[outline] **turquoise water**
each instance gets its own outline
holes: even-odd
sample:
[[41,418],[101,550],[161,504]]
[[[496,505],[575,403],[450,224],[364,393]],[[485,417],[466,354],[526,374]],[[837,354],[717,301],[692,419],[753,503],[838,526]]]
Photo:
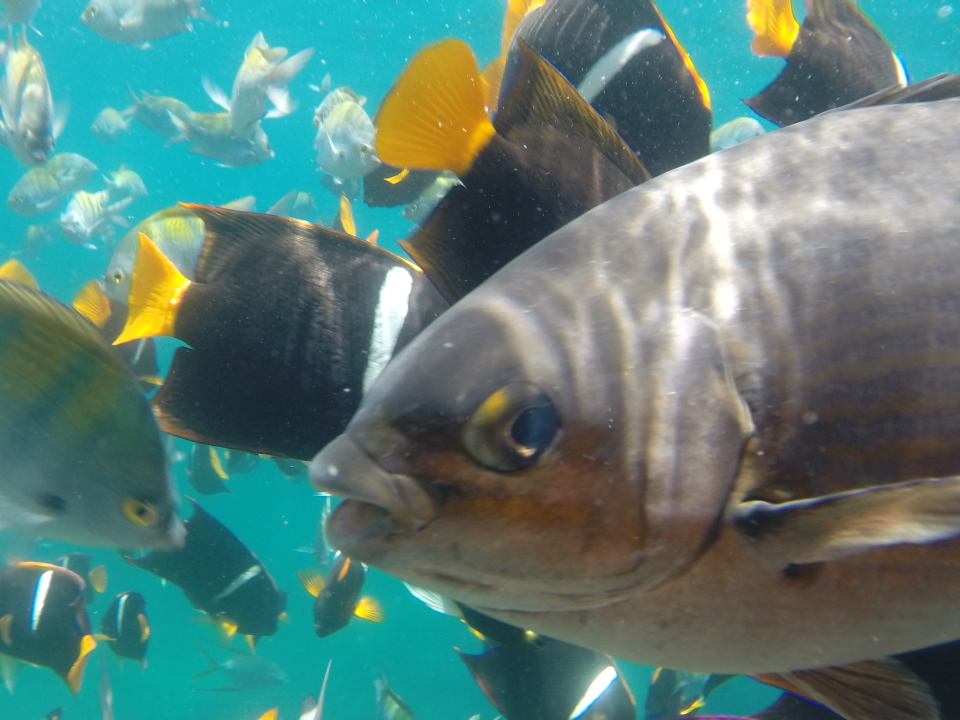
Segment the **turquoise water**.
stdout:
[[[82,0],[48,0],[33,22],[43,37],[31,33],[31,42],[42,53],[56,100],[69,100],[73,110],[56,150],[83,154],[108,173],[124,163],[142,176],[150,193],[128,209],[132,224],[178,201],[220,204],[251,193],[263,212],[291,188],[313,192],[321,215],[334,216],[338,200],[318,184],[314,161],[312,110],[321,98],[306,87],[330,72],[334,86],[347,85],[368,98],[371,114],[412,55],[425,44],[453,35],[469,42],[484,65],[498,55],[503,6],[499,0],[272,0],[268,3],[211,0],[207,6],[222,26],[197,22],[195,31],[155,41],[149,51],[105,41],[79,22]],[[328,659],[334,658],[327,720],[375,716],[374,679],[384,674],[422,720],[497,716],[451,648],[479,652],[480,644],[458,621],[435,614],[410,596],[399,582],[373,570],[366,589],[383,603],[388,622],[377,626],[358,621],[325,641],[313,635],[311,598],[300,588],[295,572],[312,565],[312,555],[296,550],[312,543],[320,506],[307,483],[293,484],[266,462],[253,473],[230,480],[233,494],[202,499],[202,505],[246,542],[290,595],[288,610],[293,622],[259,644],[258,652],[285,668],[290,682],[276,690],[239,693],[205,693],[194,689],[227,684],[217,676],[192,681],[191,677],[207,668],[198,644],[225,660],[230,654],[215,647],[212,628],[192,621],[198,617],[178,589],[125,564],[115,552],[95,551],[95,564],[104,563],[110,572],[109,591],[90,608],[94,628],[115,594],[134,589],[146,596],[153,633],[146,671],[129,662],[121,669],[109,654],[117,720],[175,718],[253,720],[277,705],[282,719],[297,718],[303,697],[316,694]],[[255,168],[226,169],[187,152],[185,145],[164,148],[162,138],[134,123],[131,134],[111,146],[100,143],[88,129],[101,108],[129,106],[128,88],[181,98],[197,111],[216,111],[199,82],[205,73],[228,91],[248,43],[261,30],[270,44],[296,51],[313,46],[318,53],[290,89],[302,107],[290,117],[263,122],[277,158]],[[660,7],[711,89],[716,126],[749,112],[740,100],[758,93],[781,70],[782,60],[754,58],[741,0],[694,2],[662,0]],[[939,3],[905,3],[900,0],[864,0],[861,6],[892,43],[914,80],[958,68],[957,40],[960,13],[947,13]],[[99,652],[92,658],[83,690],[77,698],[48,670],[25,668],[13,696],[0,689],[0,719],[37,720],[58,704],[65,707],[67,719],[100,717],[97,687],[101,673]],[[104,274],[110,251],[78,248],[59,238],[28,265],[45,290],[67,301],[90,279]],[[719,690],[707,709],[717,713],[747,713],[762,707],[775,693],[745,679]],[[361,236],[379,228],[381,244],[391,249],[413,229],[397,209],[374,210],[358,204],[354,208]],[[51,219],[24,219],[1,207],[0,261],[17,254],[26,225]],[[23,172],[10,153],[0,149],[0,188],[7,192]],[[624,669],[641,706],[651,670],[625,664]],[[52,560],[76,548],[53,544],[39,548],[36,559]],[[190,494],[183,462],[175,468],[182,493]],[[95,178],[87,189],[103,187]]]

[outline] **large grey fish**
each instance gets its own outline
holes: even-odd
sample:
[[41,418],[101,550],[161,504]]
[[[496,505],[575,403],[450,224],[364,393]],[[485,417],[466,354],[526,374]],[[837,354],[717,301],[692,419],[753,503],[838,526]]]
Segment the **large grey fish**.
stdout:
[[953,76],[885,97],[823,115],[689,164],[602,204],[534,246],[442,315],[390,363],[370,389],[346,431],[313,459],[313,487],[344,498],[327,523],[327,541],[351,557],[510,623],[635,662],[695,672],[784,675],[794,686],[848,718],[936,718],[938,713],[922,682],[890,655],[960,638],[960,267],[960,98],[960,77]]

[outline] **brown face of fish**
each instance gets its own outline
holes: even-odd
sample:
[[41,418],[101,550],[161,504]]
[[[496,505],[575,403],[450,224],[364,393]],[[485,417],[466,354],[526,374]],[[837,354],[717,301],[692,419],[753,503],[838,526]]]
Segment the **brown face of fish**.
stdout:
[[[569,314],[571,296],[558,295],[540,304],[548,322],[537,322],[521,311],[522,297],[513,308],[486,306],[474,294],[462,301],[471,307],[455,324],[440,320],[411,346],[435,351],[403,353],[385,370],[346,432],[314,459],[311,475],[316,489],[348,498],[328,520],[327,540],[350,556],[412,582],[481,608],[572,609],[608,604],[636,586],[651,587],[680,572],[700,554],[722,510],[739,461],[743,424],[736,401],[726,396],[722,364],[716,351],[711,355],[712,329],[695,321],[669,335],[691,345],[672,372],[656,362],[617,383],[608,382],[610,374],[642,366],[621,361],[628,355],[656,355],[658,348],[641,348],[619,329],[616,304],[591,307],[592,318]],[[617,388],[626,386],[640,395],[656,387],[657,403],[629,403]],[[703,444],[679,457],[675,432],[695,435]],[[467,338],[488,337],[487,351],[468,349]],[[510,347],[511,359],[492,349]],[[458,575],[468,568],[470,582]]]

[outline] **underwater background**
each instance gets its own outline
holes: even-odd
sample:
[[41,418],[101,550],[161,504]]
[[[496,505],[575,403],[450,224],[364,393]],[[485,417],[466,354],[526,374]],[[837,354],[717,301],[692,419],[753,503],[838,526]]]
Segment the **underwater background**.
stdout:
[[[70,116],[56,151],[83,154],[107,174],[125,164],[141,175],[150,194],[124,212],[132,224],[178,201],[219,204],[253,194],[263,212],[291,189],[313,193],[321,216],[334,216],[338,198],[320,185],[314,159],[312,109],[322,98],[309,88],[330,72],[333,87],[346,86],[367,97],[371,116],[410,58],[425,45],[450,36],[469,42],[483,67],[500,53],[503,0],[209,0],[206,7],[220,25],[196,21],[194,31],[156,40],[146,50],[102,39],[80,22],[85,0],[46,0],[33,22],[30,41],[43,56],[55,100],[70,100]],[[115,655],[108,653],[116,719],[154,720],[162,718],[254,720],[271,707],[279,707],[281,719],[298,718],[303,697],[317,694],[328,659],[334,660],[325,713],[327,720],[374,718],[377,710],[373,681],[384,675],[421,720],[465,720],[476,714],[485,720],[497,716],[452,648],[478,653],[482,645],[458,620],[437,614],[411,596],[400,582],[372,569],[365,591],[382,602],[387,622],[377,625],[354,620],[348,628],[322,641],[313,634],[312,599],[299,585],[297,571],[314,566],[311,550],[322,503],[305,480],[290,482],[269,462],[250,473],[230,479],[231,494],[201,498],[201,505],[230,528],[264,563],[289,597],[287,609],[292,622],[259,642],[257,653],[279,664],[290,677],[285,685],[270,690],[220,693],[198,691],[227,684],[217,675],[193,680],[209,666],[198,645],[222,661],[231,657],[177,588],[126,564],[117,553],[44,542],[31,559],[50,561],[79,548],[109,569],[108,591],[89,608],[95,632],[113,596],[132,589],[146,596],[152,633],[146,670],[129,661],[120,669]],[[300,109],[288,117],[263,122],[277,157],[254,168],[227,168],[187,152],[186,145],[164,146],[163,139],[137,123],[118,143],[103,145],[89,127],[102,108],[130,106],[130,89],[180,98],[199,113],[217,110],[200,85],[203,74],[228,89],[249,42],[261,30],[272,47],[316,48],[316,56],[289,88]],[[750,113],[740,99],[758,94],[781,70],[782,60],[753,56],[744,0],[660,0],[659,6],[710,88],[716,126]],[[947,4],[897,0],[862,0],[860,6],[893,46],[914,80],[960,69],[957,44],[960,16]],[[91,658],[83,690],[76,698],[49,670],[26,668],[18,676],[14,695],[0,688],[0,720],[38,720],[56,706],[64,706],[67,720],[101,718],[97,687],[101,676],[101,649]],[[104,274],[113,248],[94,250],[75,246],[58,237],[27,264],[45,291],[68,302],[87,281]],[[767,705],[778,692],[749,680],[739,679],[715,692],[704,712],[745,715]],[[371,209],[358,202],[353,205],[360,237],[379,228],[381,245],[392,251],[415,228],[395,209]],[[19,255],[26,226],[39,220],[19,217],[5,206],[0,207],[0,262]],[[624,663],[622,668],[641,709],[652,669]],[[6,194],[25,170],[10,153],[0,149],[0,186]],[[182,495],[191,495],[183,461],[174,468]],[[161,356],[167,364],[175,342],[163,341]],[[87,189],[99,189],[103,183],[93,179]]]

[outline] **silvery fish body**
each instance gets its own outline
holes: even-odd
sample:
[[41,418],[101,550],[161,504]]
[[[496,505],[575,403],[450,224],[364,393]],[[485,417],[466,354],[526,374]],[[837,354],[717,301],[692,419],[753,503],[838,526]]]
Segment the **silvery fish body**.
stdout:
[[128,133],[131,121],[129,116],[133,112],[122,112],[110,107],[106,107],[98,114],[90,129],[100,141],[106,143],[115,142]]
[[123,226],[130,225],[121,213],[132,203],[133,198],[127,197],[112,203],[108,189],[94,193],[80,191],[74,194],[60,218],[63,234],[71,244],[94,248],[96,240],[113,238],[115,231],[111,223]]
[[338,103],[321,115],[319,107],[316,116],[318,128],[313,148],[317,151],[316,161],[321,171],[340,180],[359,180],[382,163],[375,153],[375,127],[360,103],[349,100],[345,100]]
[[960,144],[960,99],[870,107],[830,113],[696,161],[612,199],[541,241],[440,317],[394,359],[371,388],[345,433],[317,455],[310,470],[315,489],[346,498],[327,522],[327,541],[351,557],[521,627],[636,662],[696,672],[777,673],[870,660],[960,638],[960,444]]
[[190,19],[200,19],[210,22],[217,22],[203,6],[203,0],[91,0],[81,16],[81,21],[97,34],[111,41],[138,46],[145,46],[149,41],[175,34],[192,30]]
[[8,47],[5,56],[5,74],[0,83],[0,106],[2,110],[2,120],[0,124],[0,142],[10,150],[21,164],[30,167],[44,162],[53,151],[55,140],[62,131],[65,119],[55,116],[54,103],[44,64],[40,55],[29,43],[25,28],[18,41],[16,48]]
[[181,134],[169,140],[168,145],[186,141],[192,143],[190,149],[191,153],[219,161],[225,167],[247,167],[257,165],[276,157],[267,135],[258,122],[248,126],[241,132],[236,132],[231,123],[229,113],[192,113],[188,120],[182,120],[171,113],[170,118]]

